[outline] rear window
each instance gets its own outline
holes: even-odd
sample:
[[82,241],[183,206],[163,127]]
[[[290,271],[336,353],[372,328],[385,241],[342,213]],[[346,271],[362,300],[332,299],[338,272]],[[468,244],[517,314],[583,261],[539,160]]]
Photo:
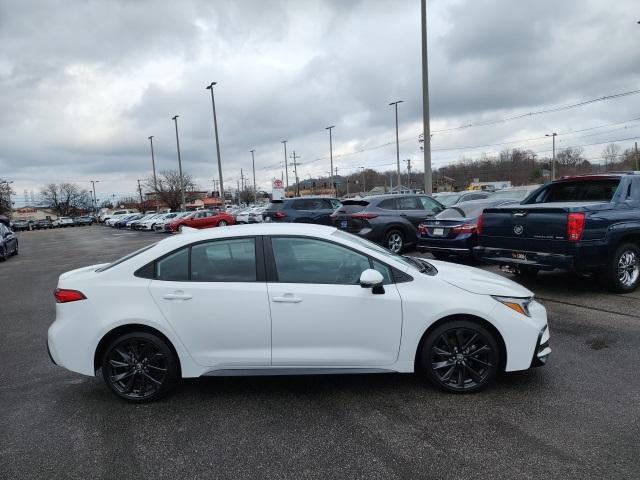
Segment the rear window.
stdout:
[[150,249],[155,246],[159,242],[155,242],[150,244],[119,259],[109,264],[97,269],[96,272],[102,272],[122,263],[123,263],[132,258]]
[[346,200],[342,205],[339,210],[340,213],[351,214],[360,212],[364,210],[369,204],[368,202],[364,201],[353,201]]
[[446,209],[434,217],[440,219],[450,219],[473,218],[477,218],[488,205],[485,201],[481,203],[475,203],[466,205],[463,203],[457,205]]
[[620,180],[616,179],[588,180],[588,181],[562,182],[551,184],[534,199],[534,203],[569,202],[596,201],[594,202],[610,202],[618,187]]
[[459,194],[441,194],[443,195],[438,195],[435,197],[437,201],[446,206],[449,206],[455,204],[458,199],[459,199],[461,195]]
[[282,201],[276,201],[269,204],[266,210],[271,212],[280,211],[284,208],[284,202]]

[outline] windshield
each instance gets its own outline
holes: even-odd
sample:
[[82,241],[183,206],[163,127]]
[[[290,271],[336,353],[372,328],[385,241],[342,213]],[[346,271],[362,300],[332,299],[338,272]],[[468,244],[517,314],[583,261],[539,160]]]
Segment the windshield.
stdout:
[[445,194],[437,195],[435,198],[437,201],[446,206],[450,206],[456,203],[456,202],[461,196],[461,194],[453,193],[451,194]]
[[402,256],[394,253],[370,241],[360,237],[337,229],[332,235],[358,244],[362,246],[375,251],[410,268],[414,270],[421,271],[421,269],[417,264]]

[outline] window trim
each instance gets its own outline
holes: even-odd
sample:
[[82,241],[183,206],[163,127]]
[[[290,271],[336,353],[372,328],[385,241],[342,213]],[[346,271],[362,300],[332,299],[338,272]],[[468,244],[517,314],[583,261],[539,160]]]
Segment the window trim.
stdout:
[[[266,269],[266,281],[269,283],[281,283],[278,277],[277,269],[275,261],[275,257],[271,240],[274,238],[298,238],[314,240],[335,245],[352,251],[367,258],[370,268],[374,270],[373,263],[374,260],[387,267],[390,271],[391,282],[384,285],[397,284],[398,272],[403,273],[394,267],[384,261],[374,257],[362,251],[347,245],[327,239],[301,235],[293,235],[283,234],[281,235],[271,235],[263,237],[264,245],[264,257]],[[307,285],[339,285],[354,286],[353,284],[337,283],[298,282],[294,284]]]
[[[138,269],[134,273],[135,277],[146,278],[160,282],[178,282],[173,280],[164,280],[157,278],[157,263],[167,257],[183,249],[188,249],[188,280],[179,280],[179,282],[191,282],[200,284],[209,283],[249,283],[266,282],[264,244],[264,237],[259,235],[246,235],[244,236],[236,236],[202,240],[181,246],[156,258]],[[256,264],[256,280],[247,282],[227,281],[200,281],[192,280],[191,261],[191,251],[192,247],[200,244],[220,241],[241,240],[243,239],[253,239]],[[151,277],[147,276],[150,269],[149,265],[153,266],[153,272]]]

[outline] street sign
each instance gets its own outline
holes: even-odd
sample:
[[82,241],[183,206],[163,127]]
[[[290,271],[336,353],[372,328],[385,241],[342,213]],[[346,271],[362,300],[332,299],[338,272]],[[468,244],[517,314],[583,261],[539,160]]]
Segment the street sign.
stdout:
[[280,179],[273,179],[272,182],[272,200],[282,200],[285,196],[284,186],[282,180]]

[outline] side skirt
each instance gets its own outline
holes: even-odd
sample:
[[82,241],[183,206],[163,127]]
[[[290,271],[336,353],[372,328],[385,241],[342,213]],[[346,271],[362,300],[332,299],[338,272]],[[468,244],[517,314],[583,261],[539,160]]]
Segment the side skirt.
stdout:
[[201,376],[219,376],[223,377],[230,376],[270,376],[293,375],[309,375],[352,374],[394,373],[396,373],[396,370],[391,370],[379,368],[338,368],[316,367],[302,367],[298,368],[292,367],[276,367],[274,368],[226,369],[217,369],[206,372]]

